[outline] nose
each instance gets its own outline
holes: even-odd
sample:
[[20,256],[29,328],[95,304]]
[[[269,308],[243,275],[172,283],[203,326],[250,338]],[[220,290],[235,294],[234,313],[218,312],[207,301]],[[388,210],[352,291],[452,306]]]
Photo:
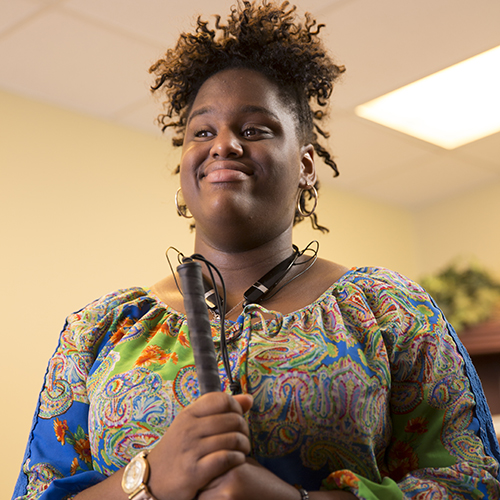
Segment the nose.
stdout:
[[223,128],[225,129],[219,130],[212,144],[210,152],[212,157],[232,158],[239,157],[243,154],[243,148],[239,137],[234,132],[229,129]]

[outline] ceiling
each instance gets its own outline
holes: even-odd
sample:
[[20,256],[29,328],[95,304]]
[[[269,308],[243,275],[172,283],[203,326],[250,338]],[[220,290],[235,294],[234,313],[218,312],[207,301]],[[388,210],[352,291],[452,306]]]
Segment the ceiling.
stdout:
[[[320,168],[320,179],[341,189],[412,210],[418,210],[445,199],[500,181],[500,133],[449,151],[357,117],[354,113],[355,106],[491,48],[500,45],[500,0],[304,0],[298,4],[301,11],[311,11],[325,26],[324,39],[336,60],[346,65],[347,71],[333,98],[330,147],[341,170],[340,178],[331,179],[328,167]],[[197,14],[227,13],[231,0],[0,0],[0,89],[154,134],[160,134],[153,122],[159,108],[149,95],[149,66],[164,50],[175,42],[181,30],[189,29]],[[481,92],[481,80],[469,92]]]

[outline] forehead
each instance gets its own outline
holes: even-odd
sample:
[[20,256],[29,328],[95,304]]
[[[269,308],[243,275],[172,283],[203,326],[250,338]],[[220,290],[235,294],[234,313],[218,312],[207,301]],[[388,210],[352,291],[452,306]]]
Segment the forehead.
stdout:
[[277,120],[294,120],[294,115],[283,94],[277,85],[262,74],[257,71],[239,68],[224,70],[215,74],[206,80],[198,92],[188,115],[188,120],[202,112],[224,112],[233,113],[245,111],[250,112],[256,112],[260,111],[274,116]]

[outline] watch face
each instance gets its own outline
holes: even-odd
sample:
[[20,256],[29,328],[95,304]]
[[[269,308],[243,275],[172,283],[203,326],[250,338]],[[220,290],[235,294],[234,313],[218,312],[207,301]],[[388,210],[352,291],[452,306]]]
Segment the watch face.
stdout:
[[122,485],[125,492],[130,493],[137,489],[143,482],[146,471],[146,462],[144,458],[140,457],[131,461],[126,468],[123,478]]

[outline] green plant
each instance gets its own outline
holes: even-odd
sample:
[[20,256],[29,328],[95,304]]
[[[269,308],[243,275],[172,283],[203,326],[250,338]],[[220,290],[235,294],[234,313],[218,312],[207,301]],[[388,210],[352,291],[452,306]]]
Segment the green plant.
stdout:
[[461,264],[455,261],[437,274],[425,277],[421,280],[421,284],[434,299],[442,310],[447,318],[458,332],[469,326],[475,325],[491,318],[495,310],[500,304],[500,283],[494,279],[488,271],[475,264]]

